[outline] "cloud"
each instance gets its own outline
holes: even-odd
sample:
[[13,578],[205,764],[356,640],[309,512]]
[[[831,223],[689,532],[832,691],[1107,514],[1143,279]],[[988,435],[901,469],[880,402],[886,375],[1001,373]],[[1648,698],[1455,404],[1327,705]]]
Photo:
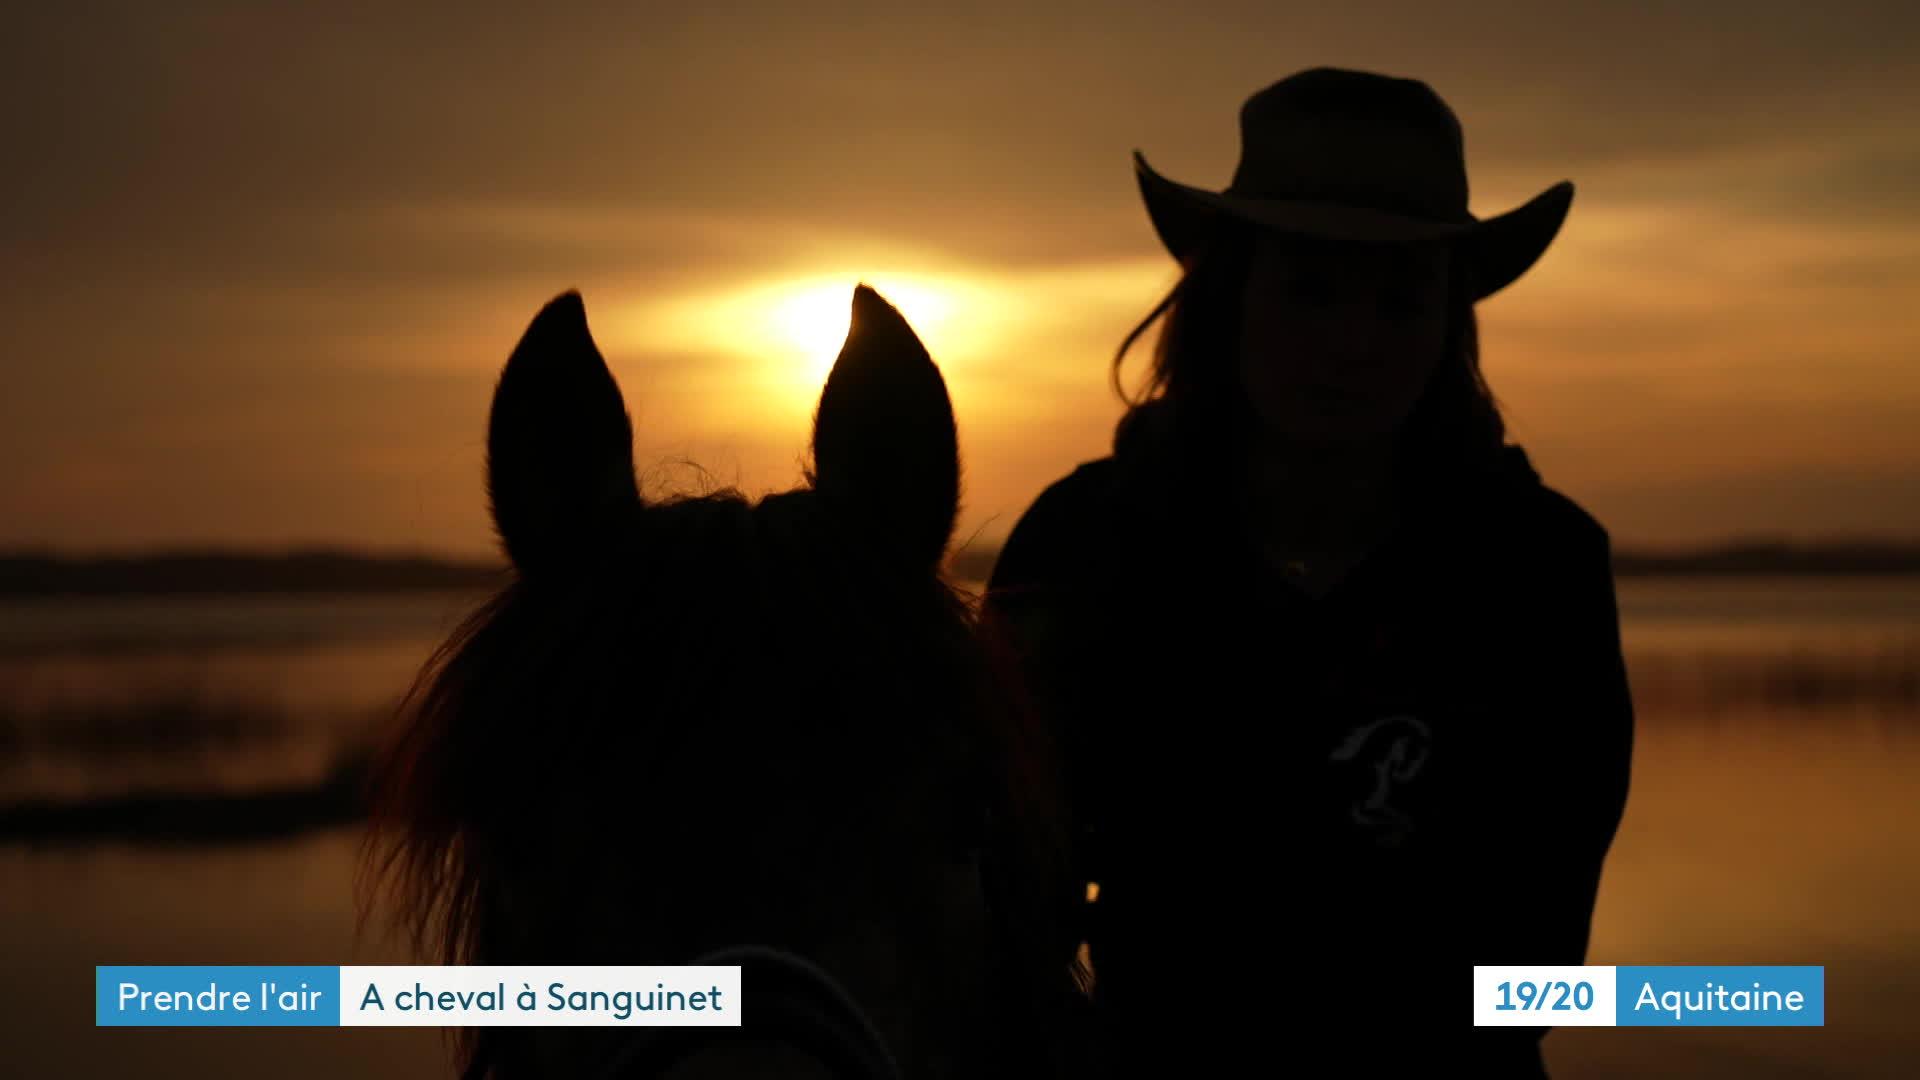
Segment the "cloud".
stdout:
[[[0,520],[45,539],[338,531],[337,538],[485,542],[470,494],[477,421],[496,368],[541,301],[578,286],[665,454],[682,451],[773,484],[804,440],[805,380],[764,382],[773,359],[655,325],[673,305],[842,270],[943,275],[979,286],[949,348],[978,515],[1007,514],[1064,467],[1100,451],[1117,406],[1105,384],[1111,349],[1170,280],[1126,164],[1137,146],[1175,177],[1223,184],[1236,154],[1235,110],[1248,92],[1293,68],[1323,62],[1418,74],[1445,94],[1465,121],[1477,210],[1502,210],[1566,175],[1581,186],[1568,227],[1540,267],[1485,308],[1488,372],[1553,466],[1632,524],[1666,522],[1649,468],[1690,461],[1689,485],[1738,467],[1857,469],[1860,492],[1920,460],[1901,420],[1916,403],[1909,296],[1920,282],[1920,159],[1908,129],[1920,98],[1920,7],[1904,2],[1555,6],[1384,4],[1368,9],[1261,4],[985,5],[957,14],[884,3],[817,9],[778,3],[516,14],[471,6],[139,4],[127,0],[82,12],[45,5],[19,13],[0,49],[0,103],[11,166],[0,173],[0,317],[10,327],[0,449],[26,469],[0,481]],[[1757,480],[1712,503],[1727,529],[1783,506]]]

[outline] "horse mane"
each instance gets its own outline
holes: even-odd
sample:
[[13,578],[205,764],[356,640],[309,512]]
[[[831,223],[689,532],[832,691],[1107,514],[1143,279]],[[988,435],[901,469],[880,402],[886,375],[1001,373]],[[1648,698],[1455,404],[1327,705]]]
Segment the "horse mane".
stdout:
[[[807,488],[750,500],[734,489],[637,504],[566,576],[510,580],[457,626],[421,669],[375,768],[359,890],[362,927],[382,908],[417,952],[447,964],[675,964],[728,944],[749,925],[759,943],[805,951],[833,918],[837,880],[874,871],[870,852],[891,842],[886,811],[935,790],[957,808],[983,807],[987,821],[953,821],[955,842],[984,844],[999,867],[995,903],[1018,935],[1036,987],[1072,966],[1052,922],[1072,884],[1065,868],[1066,831],[1048,749],[1019,697],[1008,659],[976,625],[970,604],[936,573],[900,576],[868,565]],[[453,1035],[466,1075],[479,1077],[515,1058],[513,1032],[465,1027]],[[881,862],[901,867],[926,853],[897,849]]]

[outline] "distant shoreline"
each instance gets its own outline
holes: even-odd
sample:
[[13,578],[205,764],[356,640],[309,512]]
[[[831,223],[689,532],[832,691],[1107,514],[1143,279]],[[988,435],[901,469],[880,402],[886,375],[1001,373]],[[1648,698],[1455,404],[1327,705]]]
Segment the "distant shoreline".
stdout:
[[[106,556],[68,556],[38,552],[0,553],[0,598],[82,596],[296,593],[385,593],[494,588],[509,579],[507,569],[499,563],[422,554],[386,555],[338,550],[316,549],[277,553],[205,550]],[[1682,550],[1625,549],[1616,551],[1613,568],[1620,577],[1697,576],[1882,576],[1920,574],[1920,543],[1871,542],[1820,544],[1742,542]],[[985,581],[998,555],[998,548],[980,547],[956,552],[949,563],[952,576],[965,581]]]
[[225,551],[184,551],[118,556],[83,557],[30,553],[0,553],[0,597],[295,593],[395,593],[494,588],[507,581],[507,569],[501,564],[421,554],[387,555],[319,549],[281,553]]

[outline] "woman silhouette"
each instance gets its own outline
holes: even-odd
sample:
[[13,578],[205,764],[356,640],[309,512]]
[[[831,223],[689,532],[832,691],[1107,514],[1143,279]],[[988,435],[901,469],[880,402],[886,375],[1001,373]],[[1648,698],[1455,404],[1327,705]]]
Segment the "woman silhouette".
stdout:
[[1241,159],[1231,185],[1218,193],[1169,181],[1134,157],[1151,223],[1184,270],[1178,285],[1121,346],[1114,376],[1133,341],[1162,321],[1150,384],[1118,424],[1112,453],[1051,484],[1014,527],[989,584],[989,608],[1014,638],[1040,703],[1055,719],[1070,768],[1080,867],[1098,887],[1082,914],[1112,1061],[1123,1075],[1192,1075],[1326,1056],[1314,1075],[1401,1075],[1461,1069],[1476,1077],[1545,1076],[1539,1039],[1546,1029],[1475,1028],[1467,1017],[1472,965],[1583,963],[1600,872],[1626,801],[1633,726],[1605,530],[1579,506],[1542,483],[1521,446],[1511,445],[1478,363],[1474,304],[1517,280],[1549,246],[1570,207],[1572,184],[1561,182],[1519,208],[1482,220],[1469,213],[1462,133],[1451,108],[1423,82],[1322,67],[1293,75],[1252,96],[1241,109]]

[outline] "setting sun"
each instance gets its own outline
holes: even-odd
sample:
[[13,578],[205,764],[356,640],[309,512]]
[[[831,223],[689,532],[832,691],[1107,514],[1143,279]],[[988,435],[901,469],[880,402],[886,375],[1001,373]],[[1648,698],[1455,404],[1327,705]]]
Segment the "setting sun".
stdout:
[[853,291],[860,282],[870,285],[902,312],[937,362],[950,372],[954,361],[978,354],[1003,326],[990,316],[1004,306],[985,282],[952,275],[849,271],[761,279],[727,291],[690,295],[630,308],[608,322],[612,339],[622,347],[709,352],[751,359],[771,386],[791,388],[809,400],[819,390],[841,348],[849,327]]
[[[765,319],[774,339],[792,350],[809,384],[816,384],[824,380],[840,350],[849,328],[851,296],[856,280],[835,278],[789,286],[782,297],[773,300]],[[930,349],[935,349],[954,306],[950,294],[932,285],[894,280],[876,280],[868,282],[899,309]]]

